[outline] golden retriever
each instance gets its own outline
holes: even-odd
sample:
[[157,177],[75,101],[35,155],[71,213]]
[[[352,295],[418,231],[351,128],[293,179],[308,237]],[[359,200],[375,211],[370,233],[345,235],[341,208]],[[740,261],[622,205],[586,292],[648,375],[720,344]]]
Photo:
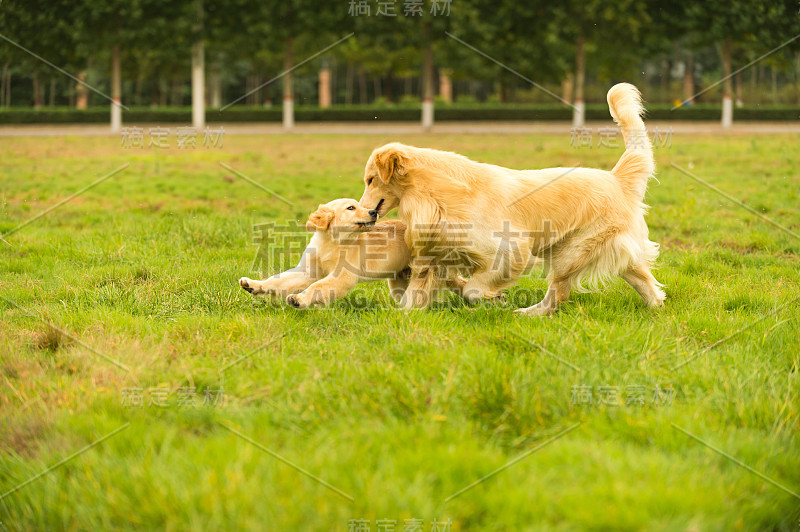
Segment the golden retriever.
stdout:
[[245,277],[239,280],[240,287],[252,294],[262,294],[284,298],[288,304],[298,309],[326,305],[344,296],[360,282],[379,279],[387,279],[393,299],[400,300],[409,282],[409,270],[410,252],[405,242],[405,224],[397,219],[377,222],[377,210],[361,207],[355,199],[337,199],[319,207],[307,220],[306,229],[314,233],[297,267],[258,282]]
[[528,315],[550,315],[569,295],[571,290],[583,290],[582,280],[592,288],[617,274],[630,284],[649,306],[660,306],[666,297],[650,270],[658,254],[658,244],[649,240],[645,220],[646,206],[642,203],[648,181],[655,169],[652,147],[641,118],[643,111],[640,93],[635,86],[623,82],[611,88],[607,96],[612,117],[620,127],[627,147],[612,171],[576,167],[518,171],[494,165],[475,162],[455,153],[391,143],[374,150],[366,165],[364,178],[365,190],[359,204],[383,215],[395,207],[407,227],[405,238],[411,250],[411,280],[400,302],[403,309],[424,308],[430,303],[435,290],[444,285],[459,286],[458,275],[469,275],[461,293],[469,302],[495,298],[530,268],[534,257],[543,259],[549,288],[540,303],[516,311]]

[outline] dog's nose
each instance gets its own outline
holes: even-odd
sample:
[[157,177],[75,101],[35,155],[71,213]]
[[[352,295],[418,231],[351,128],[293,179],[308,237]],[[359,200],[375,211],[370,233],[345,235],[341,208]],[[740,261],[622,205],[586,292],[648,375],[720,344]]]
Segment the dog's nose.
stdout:
[[374,218],[377,218],[378,212],[378,211],[373,209],[368,212],[369,215]]

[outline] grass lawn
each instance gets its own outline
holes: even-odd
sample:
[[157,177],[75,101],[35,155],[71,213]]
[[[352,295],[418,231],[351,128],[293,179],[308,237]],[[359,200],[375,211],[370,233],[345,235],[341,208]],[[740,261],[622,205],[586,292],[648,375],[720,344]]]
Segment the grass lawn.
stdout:
[[[174,127],[170,149],[120,147],[120,138],[4,138],[0,143],[0,233],[5,233],[126,163],[128,167],[8,236],[0,254],[0,530],[367,530],[382,530],[378,520],[396,521],[394,531],[413,530],[411,519],[422,520],[422,529],[501,530],[797,530],[800,522],[800,242],[800,162],[797,136],[676,137],[655,152],[660,171],[648,190],[650,237],[663,245],[655,276],[666,285],[666,307],[652,311],[619,279],[601,293],[575,294],[553,318],[535,319],[514,315],[511,310],[543,295],[547,285],[538,269],[508,292],[508,306],[468,306],[450,298],[421,313],[396,311],[384,283],[364,285],[330,309],[303,312],[254,300],[236,284],[240,276],[256,277],[255,267],[270,275],[292,257],[258,254],[253,225],[304,220],[320,202],[361,195],[363,167],[371,148],[390,140],[457,151],[472,158],[516,168],[583,165],[611,169],[622,149],[570,147],[570,137],[537,135],[227,136],[222,148],[177,149]],[[785,232],[675,168],[673,162],[796,234]],[[280,194],[290,205],[250,183],[236,171]]]

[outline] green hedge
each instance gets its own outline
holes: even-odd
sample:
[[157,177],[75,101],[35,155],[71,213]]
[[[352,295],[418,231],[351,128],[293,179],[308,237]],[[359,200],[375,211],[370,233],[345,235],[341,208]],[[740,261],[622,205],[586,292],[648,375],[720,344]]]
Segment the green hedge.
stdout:
[[[435,110],[435,120],[440,121],[569,121],[573,112],[568,107],[551,105],[483,104],[456,104],[452,105],[439,105]],[[364,106],[336,106],[326,109],[300,106],[295,109],[295,118],[297,122],[368,121],[419,121],[421,117],[420,108],[415,106],[378,107]],[[109,107],[80,110],[66,108],[45,109],[15,108],[0,111],[0,124],[28,124],[107,123],[110,119]],[[280,122],[282,118],[282,108],[244,107],[237,106],[223,111],[207,110],[207,122]],[[715,105],[701,104],[674,110],[668,105],[648,105],[647,118],[653,120],[720,120],[721,108]],[[123,112],[123,122],[128,123],[191,123],[191,110],[187,108],[133,108]],[[800,108],[783,106],[740,107],[734,110],[734,120],[788,121],[800,119]],[[586,120],[611,120],[607,107],[601,104],[589,104],[586,110]]]

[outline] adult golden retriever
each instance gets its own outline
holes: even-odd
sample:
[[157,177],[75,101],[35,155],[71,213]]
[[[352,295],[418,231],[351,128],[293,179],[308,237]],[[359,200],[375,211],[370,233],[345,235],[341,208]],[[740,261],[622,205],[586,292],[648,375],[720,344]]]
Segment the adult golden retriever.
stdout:
[[[627,148],[612,171],[576,167],[521,171],[473,161],[454,153],[390,143],[373,151],[367,163],[364,176],[365,190],[359,204],[383,215],[397,206],[400,218],[407,224],[406,240],[411,250],[411,281],[400,303],[406,309],[427,307],[437,287],[461,288],[463,296],[470,302],[501,296],[501,290],[513,284],[531,265],[534,258],[543,259],[549,287],[541,303],[516,311],[528,315],[549,315],[569,296],[571,289],[582,290],[586,281],[591,289],[611,277],[619,275],[637,291],[648,306],[660,306],[666,297],[650,270],[658,254],[658,245],[650,240],[644,217],[647,207],[642,203],[648,181],[655,169],[651,144],[641,117],[643,110],[640,93],[632,84],[622,83],[611,88],[607,96],[612,117],[620,127]],[[460,282],[459,275],[470,276],[466,283]]]
[[404,238],[405,224],[398,220],[377,221],[377,211],[361,207],[355,199],[337,199],[321,206],[310,215],[305,229],[315,233],[302,255],[299,266],[261,281],[254,280],[244,277],[239,280],[240,287],[254,295],[262,294],[284,298],[289,305],[299,309],[326,305],[344,296],[360,282],[381,279],[387,279],[392,297],[399,301],[408,285],[410,253]]

